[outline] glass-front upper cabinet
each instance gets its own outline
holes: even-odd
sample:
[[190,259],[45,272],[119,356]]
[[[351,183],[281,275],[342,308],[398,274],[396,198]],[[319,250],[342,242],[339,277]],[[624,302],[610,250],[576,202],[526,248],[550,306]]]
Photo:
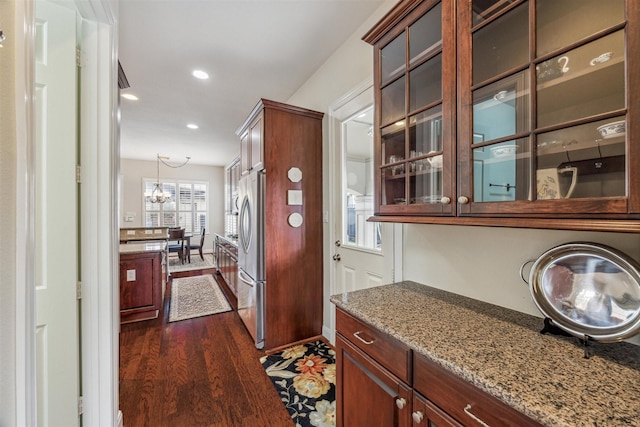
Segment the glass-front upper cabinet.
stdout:
[[453,215],[455,206],[452,202],[455,171],[454,151],[455,75],[455,29],[453,13],[453,0],[439,1],[424,1],[374,43],[375,53],[376,117],[375,121],[377,166],[376,177],[377,182],[376,205],[378,213]]
[[630,128],[638,114],[638,102],[629,96],[631,83],[638,89],[639,70],[631,66],[632,55],[638,56],[638,36],[637,21],[639,11],[635,1],[615,0],[458,0],[458,82],[458,212],[462,215],[485,214],[523,214],[576,217],[586,214],[619,215],[637,211],[638,189],[630,171],[638,172],[638,132]]

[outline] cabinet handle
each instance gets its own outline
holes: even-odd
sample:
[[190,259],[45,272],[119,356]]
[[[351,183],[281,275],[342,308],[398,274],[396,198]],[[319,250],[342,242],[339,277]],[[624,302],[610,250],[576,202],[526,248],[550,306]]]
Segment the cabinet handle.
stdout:
[[400,398],[396,400],[396,404],[399,409],[403,409],[406,405],[406,400],[404,398]]
[[471,412],[472,405],[471,404],[467,404],[464,409],[464,412],[476,422],[484,427],[491,427],[487,424],[482,420],[476,416]]
[[362,342],[367,345],[373,344],[375,341],[376,340],[371,340],[369,341],[364,339],[359,335],[363,332],[362,331],[358,331],[352,334],[356,337],[356,338]]
[[443,204],[450,204],[451,202],[451,198],[446,196],[444,196],[440,199],[440,203]]
[[414,422],[416,423],[420,423],[423,419],[424,417],[422,412],[421,411],[417,411],[412,413],[412,417]]
[[465,204],[469,203],[469,198],[465,196],[462,196],[458,197],[458,203],[461,204]]

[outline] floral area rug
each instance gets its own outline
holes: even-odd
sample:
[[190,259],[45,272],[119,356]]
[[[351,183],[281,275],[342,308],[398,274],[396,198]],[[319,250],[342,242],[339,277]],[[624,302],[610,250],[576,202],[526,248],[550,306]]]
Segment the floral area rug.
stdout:
[[277,353],[262,357],[260,360],[265,370],[275,387],[283,403],[290,414],[296,427],[324,427],[335,426],[336,417],[335,386],[336,371],[335,358],[335,351],[321,340],[309,343],[294,346]]
[[210,275],[204,275],[173,279],[171,285],[171,290],[169,314],[169,318],[168,322],[172,322],[225,312],[231,311],[231,307],[215,279]]

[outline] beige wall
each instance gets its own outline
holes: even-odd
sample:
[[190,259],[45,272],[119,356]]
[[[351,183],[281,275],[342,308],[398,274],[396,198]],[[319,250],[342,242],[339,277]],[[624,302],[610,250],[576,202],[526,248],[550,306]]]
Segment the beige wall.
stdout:
[[[640,260],[640,237],[628,234],[478,227],[429,225],[403,225],[403,276],[405,280],[411,280],[516,310],[540,316],[525,285],[520,278],[519,269],[524,262],[559,244],[572,241],[588,241],[608,244]],[[396,1],[387,1],[351,37],[288,101],[292,104],[315,109],[327,113],[330,106],[361,82],[372,78],[372,48],[360,39],[381,16],[393,7]],[[325,115],[324,144],[324,210],[328,209],[327,179],[328,173],[328,135]],[[330,307],[328,301],[328,263],[325,262],[325,328],[327,324]],[[329,229],[325,226],[325,242],[329,242]],[[325,243],[325,260],[329,257]]]
[[[214,234],[224,234],[224,167],[189,164],[180,168],[171,168],[160,164],[160,178],[173,178],[198,181],[207,181],[209,185],[209,208],[210,216],[204,247],[205,251],[212,251]],[[120,176],[120,212],[119,221],[120,227],[143,227],[143,198],[142,183],[143,178],[156,179],[157,173],[157,165],[155,161],[147,161],[127,159],[121,159]],[[133,222],[124,222],[124,215],[130,212],[135,213],[135,218]]]
[[14,25],[15,5],[13,1],[0,0],[1,27],[7,36],[0,53],[0,145],[0,199],[4,201],[0,205],[0,238],[4,244],[0,246],[0,344],[0,404],[0,426],[15,425],[16,361],[15,357],[16,341],[15,331],[16,301],[16,258],[15,253],[16,231],[16,184],[17,172],[16,168],[17,152],[15,86],[15,36]]

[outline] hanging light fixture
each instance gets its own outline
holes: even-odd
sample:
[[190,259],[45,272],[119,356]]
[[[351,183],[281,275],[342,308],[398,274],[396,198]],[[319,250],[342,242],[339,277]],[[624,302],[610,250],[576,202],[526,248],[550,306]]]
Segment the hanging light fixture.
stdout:
[[163,191],[162,186],[159,175],[159,168],[160,162],[167,166],[174,168],[178,168],[186,165],[189,161],[191,157],[186,157],[186,160],[182,163],[178,165],[173,165],[167,162],[169,159],[169,157],[157,155],[157,179],[152,190],[153,191],[145,191],[144,196],[146,201],[152,203],[163,203],[167,202],[171,200],[171,194]]

